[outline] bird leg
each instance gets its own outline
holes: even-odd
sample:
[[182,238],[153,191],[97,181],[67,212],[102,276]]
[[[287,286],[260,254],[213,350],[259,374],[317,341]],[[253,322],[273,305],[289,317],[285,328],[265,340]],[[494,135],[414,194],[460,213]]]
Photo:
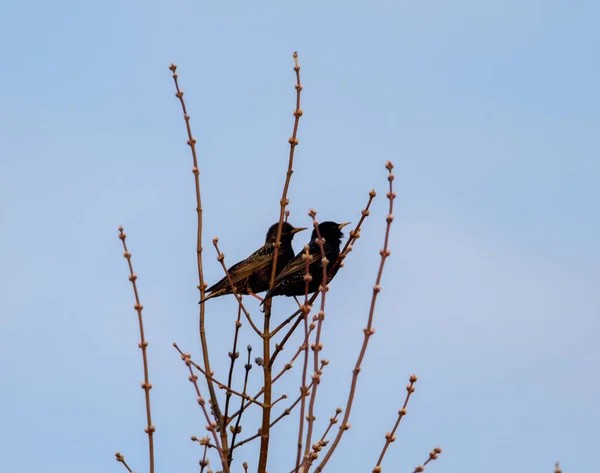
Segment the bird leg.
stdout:
[[248,294],[256,298],[260,301],[262,302],[263,300],[263,298],[255,294],[250,291],[249,292]]

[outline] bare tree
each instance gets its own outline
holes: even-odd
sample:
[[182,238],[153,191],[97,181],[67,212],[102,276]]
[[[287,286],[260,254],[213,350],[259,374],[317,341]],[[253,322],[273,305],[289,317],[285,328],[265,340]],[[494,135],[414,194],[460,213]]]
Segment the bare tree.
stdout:
[[[375,332],[374,323],[376,305],[386,261],[390,254],[389,243],[394,214],[394,184],[393,163],[386,161],[388,210],[385,222],[385,235],[380,255],[379,268],[374,282],[362,345],[359,349],[344,407],[332,408],[332,416],[321,434],[317,434],[315,410],[318,398],[320,381],[329,362],[320,355],[324,343],[323,326],[326,316],[326,304],[329,281],[342,266],[360,236],[361,228],[370,212],[370,207],[376,195],[375,190],[369,191],[366,205],[336,261],[328,261],[315,210],[309,210],[319,247],[322,272],[320,286],[316,292],[309,294],[310,273],[309,268],[310,259],[307,246],[302,260],[306,262],[304,296],[296,299],[299,307],[277,326],[272,326],[272,299],[265,299],[261,323],[249,312],[230,275],[216,237],[213,242],[217,255],[238,305],[237,315],[233,329],[233,346],[228,355],[230,360],[228,373],[222,377],[212,371],[205,323],[206,303],[199,304],[199,331],[202,354],[198,361],[174,344],[187,368],[197,401],[206,420],[207,437],[191,437],[202,446],[200,472],[211,472],[210,460],[219,465],[217,471],[228,473],[235,467],[233,452],[255,441],[260,445],[256,465],[257,473],[266,473],[271,449],[271,431],[296,408],[299,415],[296,458],[290,458],[290,473],[322,472],[339,446],[345,433],[351,427],[350,420],[362,364],[371,338]],[[270,289],[274,286],[283,225],[288,216],[288,194],[294,167],[294,155],[298,142],[298,129],[302,112],[299,56],[294,52],[296,103],[292,136],[288,139],[290,151],[280,204],[278,227],[270,279]],[[179,83],[176,65],[171,65],[176,94],[182,107],[193,163],[197,216],[197,245],[196,249],[200,299],[204,300],[206,287],[203,268],[202,209],[199,164],[189,116]],[[128,264],[140,329],[140,347],[142,351],[144,371],[143,387],[145,396],[150,473],[154,473],[154,449],[150,399],[151,386],[146,353],[148,344],[144,336],[142,306],[124,230],[120,226],[119,234]],[[244,320],[249,323],[259,341],[262,353],[256,362],[262,370],[262,387],[252,395],[248,393],[248,382],[252,366],[252,345],[247,345],[242,386],[236,387],[233,382],[240,345],[240,330]],[[300,395],[291,401],[285,395],[273,400],[273,385],[289,372],[297,359],[302,359]],[[411,375],[406,390],[406,397],[390,432],[385,435],[385,440],[379,456],[374,452],[374,473],[381,472],[384,458],[406,413],[409,400],[415,389],[417,375]],[[303,332],[302,341],[281,369],[275,369],[275,362],[299,326]],[[258,409],[261,414],[256,434],[241,439],[243,415],[251,409]],[[426,461],[413,471],[420,472],[442,452],[438,446],[431,451]],[[122,454],[116,452],[116,459],[131,471]],[[246,473],[250,467],[244,461],[241,466]],[[200,388],[199,377],[205,385]],[[234,405],[240,406],[233,413]]]

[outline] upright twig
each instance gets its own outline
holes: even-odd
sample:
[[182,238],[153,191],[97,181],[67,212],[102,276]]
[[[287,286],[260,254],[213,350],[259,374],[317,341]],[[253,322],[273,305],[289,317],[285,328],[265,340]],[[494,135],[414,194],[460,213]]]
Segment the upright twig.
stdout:
[[403,406],[398,412],[398,416],[396,421],[391,431],[391,432],[386,433],[385,437],[386,441],[378,459],[376,466],[373,471],[373,473],[380,473],[381,469],[381,464],[389,446],[392,443],[396,440],[395,434],[399,426],[402,419],[407,413],[407,407],[411,394],[415,391],[414,385],[417,381],[417,376],[413,374],[409,380],[410,384],[405,387],[407,392]]
[[[272,394],[272,365],[270,361],[270,323],[272,299],[268,299],[265,304],[263,339],[263,362],[264,384],[264,405],[262,418],[261,443],[257,473],[266,473],[270,436],[270,425]],[[294,150],[298,144],[297,133],[300,118],[303,114],[300,104],[302,86],[300,80],[300,69],[297,52],[294,52],[293,56],[295,64],[294,69],[296,73],[296,107],[294,111],[295,122],[292,135],[289,139],[290,150],[285,182],[280,203],[280,213],[274,250],[272,268],[269,289],[273,287],[275,279],[280,242],[286,207],[289,202],[287,195],[293,171]]]
[[[124,250],[124,256],[127,261],[130,273],[129,280],[131,281],[135,298],[134,309],[137,311],[140,335],[140,341],[139,346],[142,352],[144,375],[144,380],[142,384],[145,394],[145,399],[147,423],[145,430],[148,436],[149,454],[150,473],[154,473],[154,451],[153,434],[156,428],[152,423],[151,417],[150,396],[150,389],[153,387],[149,381],[149,375],[147,355],[147,349],[148,343],[145,339],[144,332],[142,310],[143,312],[143,306],[140,301],[136,282],[137,276],[134,271],[131,261],[131,253],[128,251],[126,243],[126,233],[121,225],[119,228],[119,237],[122,242]],[[117,460],[127,466],[121,454],[117,454]]]
[[[193,160],[193,167],[192,171],[194,175],[196,200],[197,224],[197,245],[196,249],[197,257],[198,276],[199,280],[198,288],[200,292],[200,300],[204,300],[205,290],[208,287],[204,280],[202,254],[202,210],[198,162],[195,145],[196,141],[192,134],[190,123],[190,117],[187,112],[185,103],[183,98],[184,92],[180,89],[178,81],[177,66],[171,63],[170,68],[176,90],[176,96],[180,102],[185,120],[188,139],[187,143],[190,147]],[[228,443],[227,432],[223,424],[223,419],[216,394],[214,386],[211,380],[206,380],[209,391],[211,406],[217,419],[217,427],[220,433],[223,449],[226,453],[228,450]],[[203,355],[203,361],[206,372],[211,373],[211,369],[206,335],[205,322],[205,303],[200,303],[199,326],[199,331]],[[229,469],[227,465],[223,465],[225,473],[229,473]]]
[[319,312],[317,316],[317,327],[315,339],[315,343],[310,346],[313,352],[313,359],[314,371],[312,378],[314,385],[311,391],[307,421],[307,432],[304,450],[303,470],[307,473],[311,463],[318,455],[316,451],[311,452],[311,445],[314,422],[316,418],[314,414],[314,409],[318,387],[320,383],[320,378],[322,373],[319,369],[319,353],[322,349],[321,336],[322,326],[325,316],[325,310],[326,294],[329,289],[327,284],[328,266],[329,262],[325,255],[324,240],[321,235],[316,217],[316,211],[312,208],[309,213],[313,220],[313,225],[317,234],[317,243],[321,252],[322,281],[318,291],[321,293],[321,303]]
[[393,186],[394,174],[392,173],[393,165],[391,161],[387,161],[386,168],[388,171],[389,191],[386,195],[389,201],[389,210],[386,220],[386,231],[384,241],[384,248],[380,251],[381,259],[380,264],[373,291],[367,326],[364,330],[364,340],[354,369],[349,393],[346,405],[343,419],[338,432],[331,446],[328,450],[320,463],[315,470],[315,473],[320,473],[337,447],[345,431],[349,429],[350,425],[348,422],[350,415],[362,362],[366,352],[370,337],[376,332],[372,326],[373,322],[377,296],[381,289],[380,284],[386,259],[392,253],[388,248],[391,225],[393,218],[393,203],[396,195],[393,191]]

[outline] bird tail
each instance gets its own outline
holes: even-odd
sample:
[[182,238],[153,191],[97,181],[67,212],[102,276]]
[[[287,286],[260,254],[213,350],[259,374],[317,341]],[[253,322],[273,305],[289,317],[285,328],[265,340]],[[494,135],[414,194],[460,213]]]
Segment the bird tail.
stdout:
[[219,295],[219,292],[214,292],[210,294],[205,296],[204,298],[199,301],[199,304],[201,304],[205,302],[210,299]]
[[274,296],[271,293],[271,291],[268,291],[265,295],[263,299],[259,305],[259,306],[263,306],[264,304],[267,300],[272,298]]

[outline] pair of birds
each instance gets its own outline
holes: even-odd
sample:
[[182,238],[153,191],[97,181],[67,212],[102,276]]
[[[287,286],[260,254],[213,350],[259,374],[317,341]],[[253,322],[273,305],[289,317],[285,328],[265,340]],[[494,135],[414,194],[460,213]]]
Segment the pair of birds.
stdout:
[[[287,222],[283,222],[277,261],[276,276],[273,288],[269,290],[278,223],[271,226],[268,231],[264,245],[245,259],[237,263],[228,269],[229,274],[238,294],[253,295],[264,291],[268,291],[264,298],[266,300],[276,295],[295,296],[304,295],[306,288],[304,277],[306,270],[306,263],[303,259],[304,250],[295,255],[292,246],[293,235],[307,228],[296,228]],[[330,221],[319,223],[319,232],[324,241],[324,251],[330,265],[334,264],[340,253],[340,246],[343,235],[341,229],[350,222],[340,224]],[[309,284],[308,293],[317,291],[322,281],[322,256],[320,248],[317,242],[318,234],[314,228],[308,245],[310,258],[309,271],[312,278]],[[199,303],[203,303],[209,299],[233,293],[228,279],[225,277],[206,290],[207,294]],[[337,272],[338,266],[329,277],[329,282]]]

